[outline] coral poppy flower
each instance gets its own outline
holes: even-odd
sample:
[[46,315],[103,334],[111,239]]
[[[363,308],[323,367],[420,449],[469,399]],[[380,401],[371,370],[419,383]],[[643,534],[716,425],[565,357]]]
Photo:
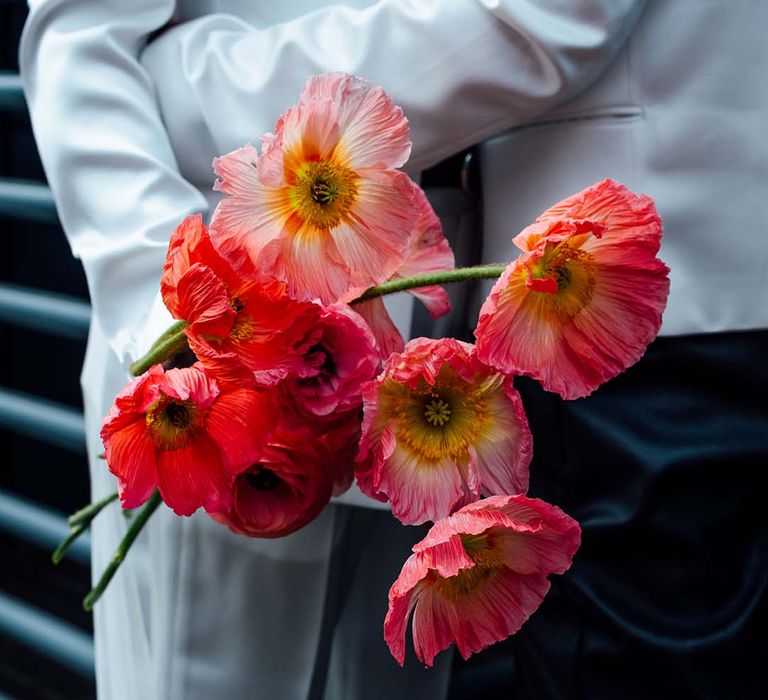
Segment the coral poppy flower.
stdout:
[[549,589],[548,574],[563,574],[569,568],[580,543],[579,524],[556,507],[539,500],[518,496],[494,496],[469,505],[433,526],[425,538],[413,547],[413,552],[389,592],[389,607],[384,624],[384,637],[394,657],[402,666],[405,655],[405,633],[409,617],[413,614],[413,638],[416,655],[427,667],[432,665],[435,655],[455,642],[463,659],[514,634],[539,606]]
[[286,377],[314,371],[302,359],[313,339],[312,330],[319,317],[321,307],[309,302],[297,302],[289,297],[284,283],[273,280],[259,282],[246,279],[239,275],[214,250],[201,215],[186,217],[172,234],[161,282],[163,300],[173,316],[190,324],[186,331],[190,347],[204,366],[222,383],[244,386],[254,383],[272,385]]
[[315,328],[312,343],[303,355],[305,369],[303,376],[287,380],[280,386],[286,396],[305,417],[324,416],[346,411],[361,403],[361,385],[370,380],[378,373],[380,363],[373,335],[361,318],[344,305],[334,304],[323,308]]
[[210,511],[228,507],[231,497],[231,485],[237,473],[259,459],[275,425],[271,399],[266,394],[248,389],[225,391],[198,366],[164,371],[160,365],[155,365],[143,375],[133,380],[117,395],[114,405],[104,420],[101,431],[108,468],[118,479],[120,497],[124,509],[140,506],[158,488],[165,503],[180,515],[189,515],[201,506]]
[[[453,269],[455,265],[453,252],[443,232],[441,223],[423,192],[418,186],[414,185],[414,194],[419,212],[419,216],[403,263],[390,279],[400,279],[416,275]],[[402,352],[404,345],[403,338],[388,313],[382,298],[378,297],[354,305],[353,309],[364,318],[375,336],[380,353],[383,359],[395,352]],[[410,294],[421,300],[434,320],[448,313],[451,308],[450,299],[445,289],[438,284],[408,290]],[[347,296],[350,300],[361,294],[364,290],[360,289]]]
[[550,208],[513,240],[525,253],[507,267],[483,305],[476,331],[478,358],[503,372],[533,376],[547,389],[569,399],[587,396],[602,384],[638,361],[658,333],[669,290],[668,269],[657,257],[662,233],[661,222],[651,198],[634,194],[618,183],[606,179]]
[[307,428],[286,430],[280,427],[258,461],[251,465],[235,478],[232,501],[230,508],[211,514],[214,519],[226,525],[235,532],[253,537],[272,538],[284,536],[296,531],[314,519],[328,502],[332,494],[335,456],[327,449],[327,445]]
[[371,497],[390,502],[393,514],[405,524],[417,524],[446,517],[455,509],[477,499],[481,494],[524,493],[528,485],[528,468],[532,454],[532,440],[521,400],[509,378],[485,366],[475,358],[473,346],[450,338],[435,340],[420,338],[408,342],[402,354],[395,354],[387,362],[381,375],[363,387],[364,419],[356,476],[361,490]]
[[394,169],[404,164],[411,150],[407,121],[383,90],[362,79],[339,73],[316,76],[307,82],[299,102],[279,119],[275,134],[263,138],[261,156],[251,144],[213,161],[218,179],[213,187],[229,195],[218,204],[211,221],[211,234],[216,248],[234,267],[249,276],[269,274],[287,282],[290,295],[298,299],[319,299],[324,303],[337,302],[351,287],[368,287],[386,280],[401,264],[417,215],[411,183],[406,175]]

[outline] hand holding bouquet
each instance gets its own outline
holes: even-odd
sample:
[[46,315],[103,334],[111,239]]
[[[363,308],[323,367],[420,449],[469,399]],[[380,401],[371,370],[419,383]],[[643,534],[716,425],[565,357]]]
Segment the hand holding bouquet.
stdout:
[[[215,188],[225,193],[206,228],[201,215],[187,217],[172,234],[161,283],[164,304],[178,321],[132,369],[137,376],[117,397],[101,429],[107,466],[117,478],[123,508],[144,508],[133,520],[111,566],[85,601],[88,608],[95,603],[138,533],[161,501],[184,517],[201,508],[235,532],[256,537],[281,537],[302,528],[355,479],[364,494],[390,504],[393,515],[406,525],[432,523],[391,588],[383,635],[398,662],[404,663],[406,623],[412,615],[415,653],[426,664],[453,642],[464,657],[514,633],[537,608],[549,588],[548,575],[567,571],[581,539],[579,525],[556,507],[526,496],[533,442],[514,377],[527,374],[566,399],[584,397],[637,361],[658,332],[669,286],[667,269],[657,256],[663,228],[652,201],[607,179],[551,207],[513,240],[522,253],[510,264],[454,269],[452,251],[422,190],[400,171],[411,149],[406,118],[383,91],[360,78],[333,73],[309,79],[298,101],[261,140],[260,151],[249,144],[214,161]],[[444,283],[499,277],[482,308],[473,345],[452,338],[403,340],[381,301],[386,294],[409,290],[437,317],[451,310]],[[71,542],[110,499],[73,515]],[[188,347],[190,362],[173,362]]]

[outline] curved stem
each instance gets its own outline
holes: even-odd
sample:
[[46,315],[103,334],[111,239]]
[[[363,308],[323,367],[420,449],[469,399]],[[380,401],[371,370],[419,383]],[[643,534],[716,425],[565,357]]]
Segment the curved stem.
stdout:
[[130,369],[132,376],[138,376],[142,374],[155,364],[160,363],[168,359],[178,352],[184,349],[186,345],[186,337],[184,331],[188,324],[185,322],[178,322],[172,326],[157,340],[148,353],[131,365]]
[[494,279],[499,277],[507,267],[502,264],[491,264],[468,267],[430,273],[426,273],[409,277],[393,279],[374,287],[370,288],[359,297],[351,302],[352,305],[377,297],[421,287],[482,279]]
[[68,524],[73,528],[79,525],[88,525],[102,509],[118,498],[118,492],[116,491],[103,498],[86,506],[68,517]]
[[61,561],[69,548],[74,542],[87,528],[87,523],[84,523],[73,526],[66,538],[59,544],[52,554],[51,557],[53,564],[58,565]]
[[90,611],[99,599],[124,560],[127,553],[146,523],[162,501],[159,492],[155,491],[152,496],[132,522],[118,546],[112,558],[97,583],[83,600],[83,606],[86,611]]

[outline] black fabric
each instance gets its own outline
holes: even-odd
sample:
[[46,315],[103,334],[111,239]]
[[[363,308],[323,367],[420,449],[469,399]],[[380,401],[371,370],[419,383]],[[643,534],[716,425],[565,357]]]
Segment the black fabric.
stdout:
[[768,331],[657,339],[640,363],[587,398],[566,403],[529,380],[518,381],[535,438],[530,494],[557,505],[582,523],[583,543],[568,574],[552,577],[552,589],[542,606],[515,637],[465,662],[456,661],[449,700],[641,700],[671,698],[698,700],[765,700],[768,696],[768,513],[764,483],[768,470]]

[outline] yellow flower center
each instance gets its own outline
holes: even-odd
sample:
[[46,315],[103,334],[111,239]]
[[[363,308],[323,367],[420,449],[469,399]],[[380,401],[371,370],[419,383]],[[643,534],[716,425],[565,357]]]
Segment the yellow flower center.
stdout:
[[159,447],[163,449],[174,449],[182,447],[189,443],[200,425],[201,420],[200,411],[192,400],[182,401],[162,394],[160,399],[153,404],[146,413],[145,420],[150,433]]
[[491,419],[488,403],[491,396],[499,387],[502,380],[501,375],[494,375],[472,383],[464,379],[446,363],[439,372],[434,385],[422,380],[415,388],[393,381],[385,382],[382,386],[380,400],[383,419],[395,418],[395,434],[397,443],[417,455],[420,461],[428,463],[439,462],[447,458],[459,461],[466,459],[468,447],[476,442],[487,428]]
[[290,199],[293,211],[299,216],[302,221],[317,230],[328,230],[334,228],[344,221],[358,196],[358,177],[356,173],[332,157],[324,159],[302,163],[295,173],[294,182],[290,189]]
[[444,578],[436,574],[433,581],[442,596],[454,602],[470,595],[486,582],[495,577],[504,567],[503,551],[493,534],[485,533],[481,535],[460,535],[466,554],[474,561],[474,566],[459,571],[455,576]]
[[589,305],[594,294],[596,271],[591,254],[583,250],[570,247],[566,241],[557,245],[549,244],[543,256],[526,270],[526,274],[535,281],[540,280],[552,280],[556,285],[556,289],[533,291],[541,297],[546,308],[559,317],[572,318],[579,314],[581,310]]

